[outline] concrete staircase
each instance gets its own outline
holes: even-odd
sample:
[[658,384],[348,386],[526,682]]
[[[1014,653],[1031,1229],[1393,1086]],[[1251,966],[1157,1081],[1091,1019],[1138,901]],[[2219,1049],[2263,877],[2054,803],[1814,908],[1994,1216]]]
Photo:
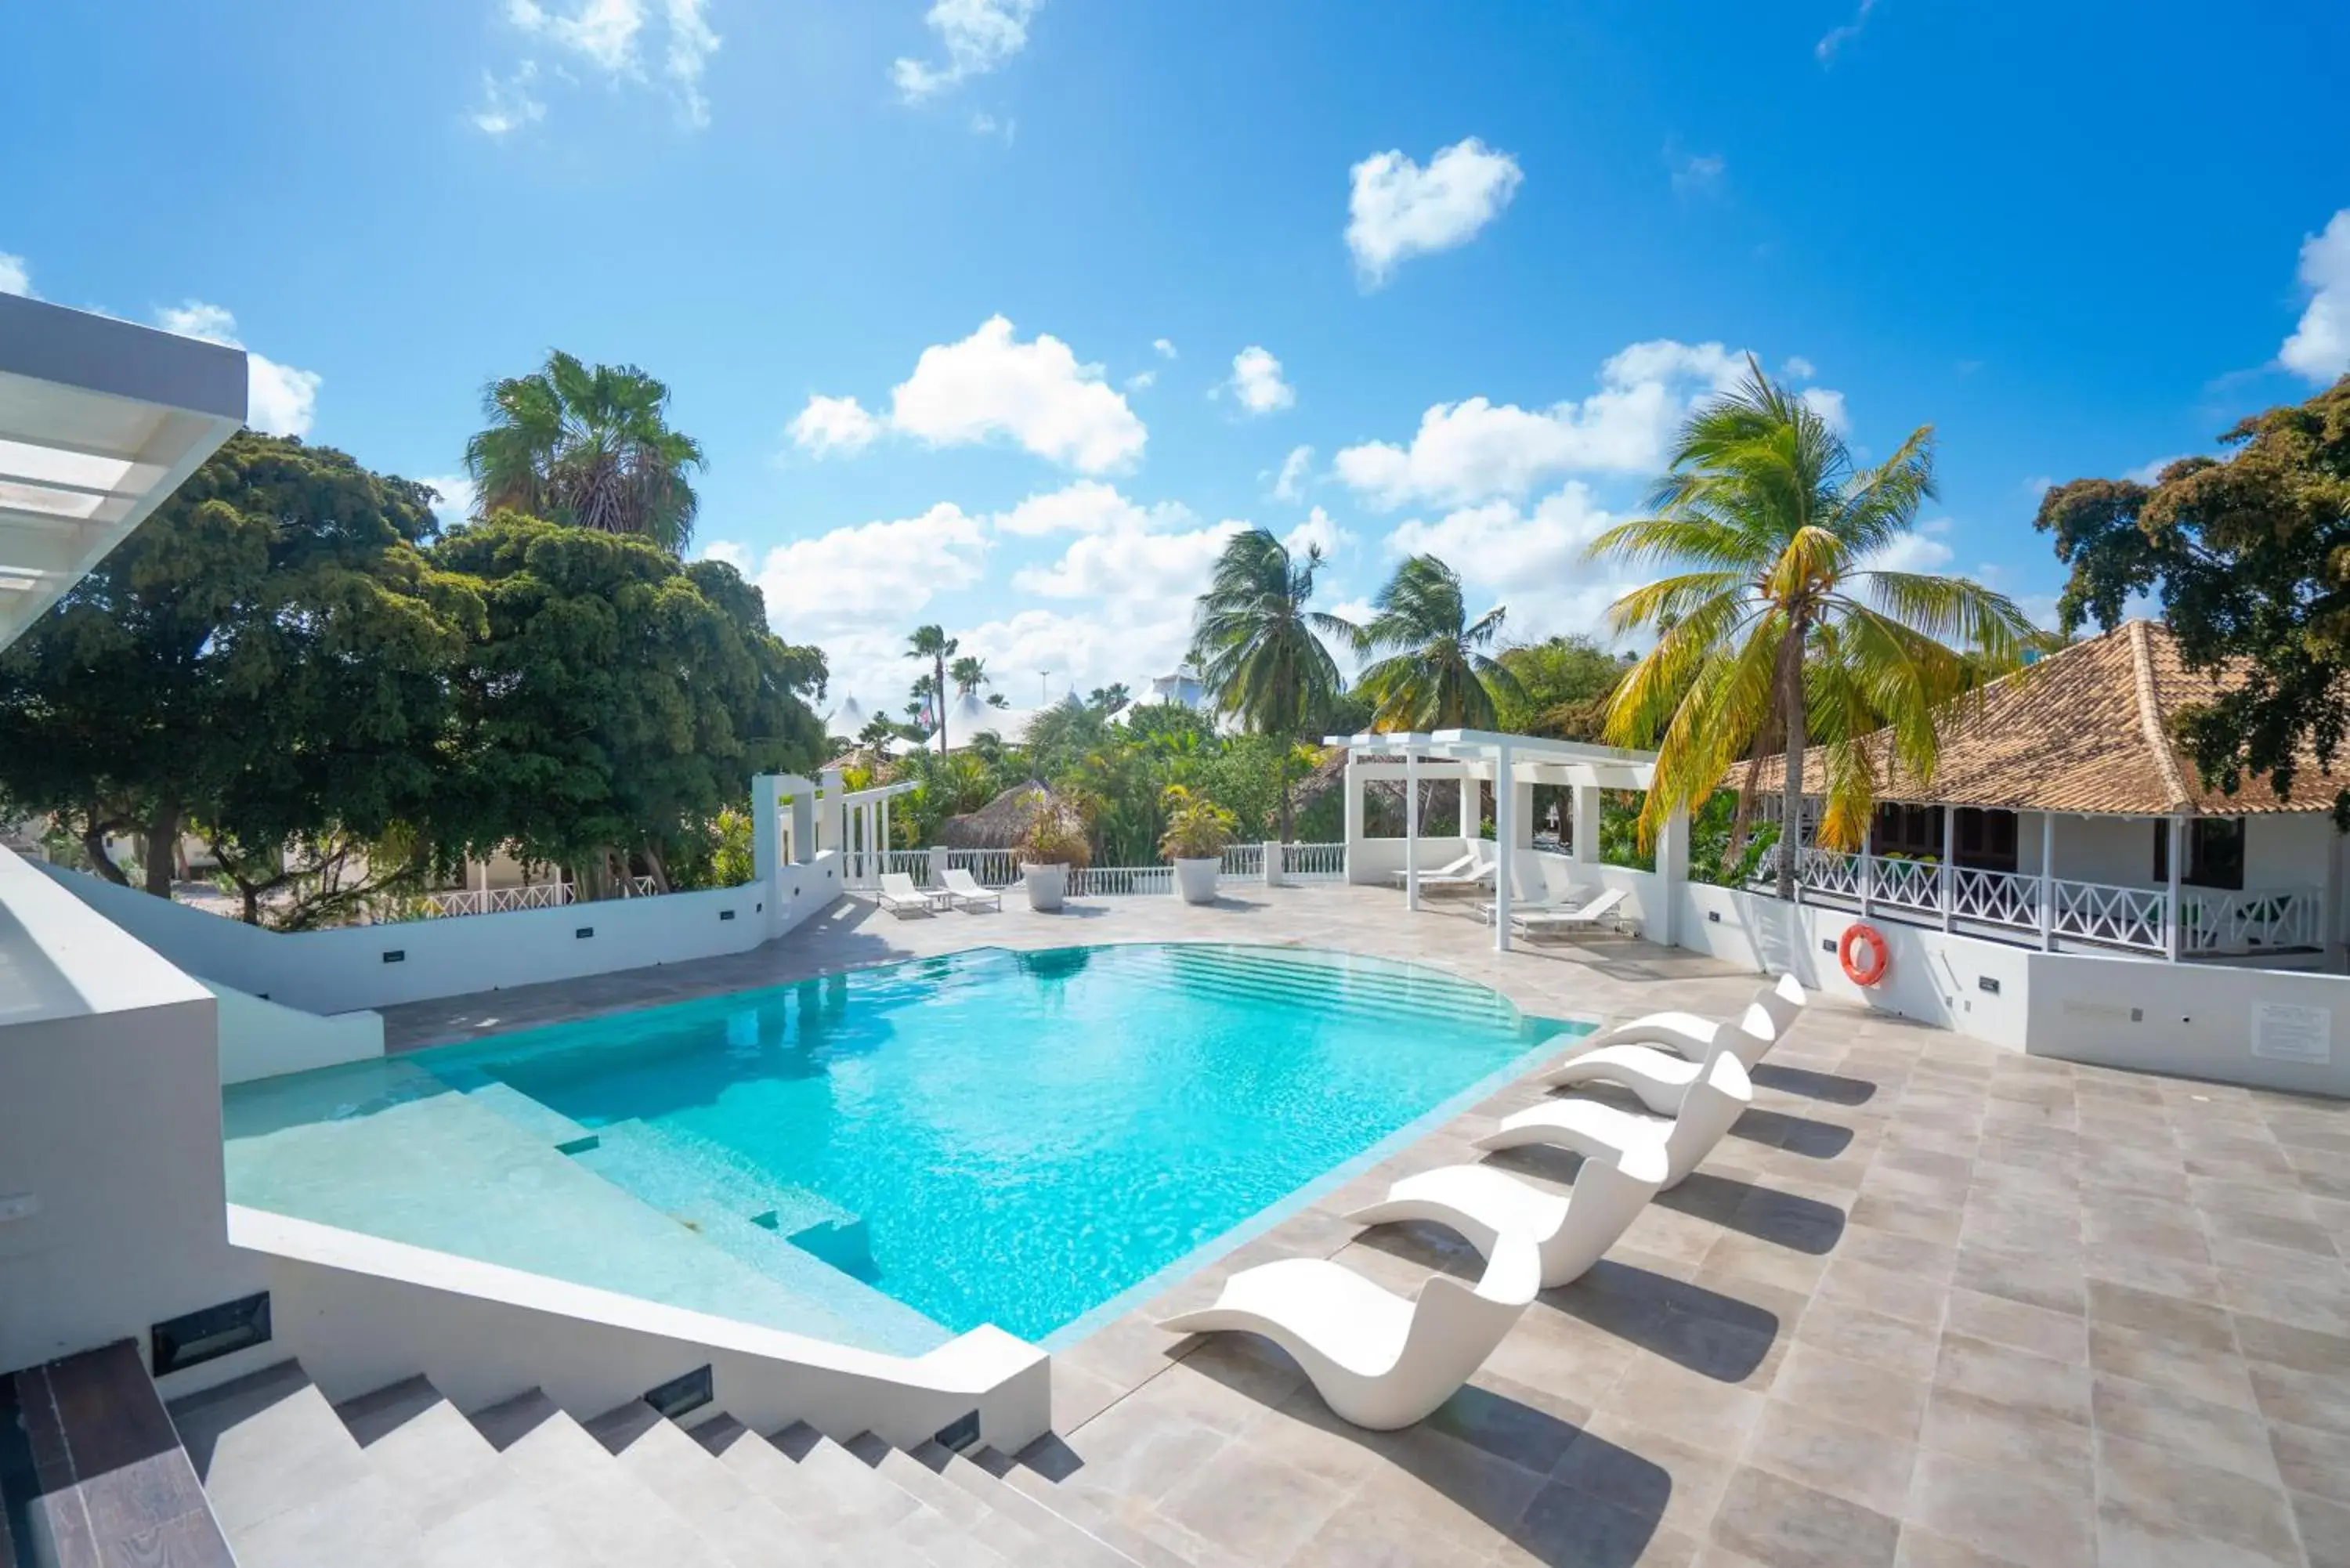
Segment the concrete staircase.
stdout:
[[1013,1563],[1073,1568],[1135,1568],[1134,1560],[1002,1478],[1014,1468],[992,1452],[968,1457],[931,1443],[904,1451],[867,1434],[841,1444],[802,1424],[763,1437],[727,1417],[696,1410],[691,1430],[638,1401],[580,1423],[536,1389],[471,1414],[460,1412],[424,1378],[416,1376],[334,1407],[292,1361],[170,1404],[170,1412],[241,1568],[500,1568],[549,1565],[625,1568],[990,1568]]

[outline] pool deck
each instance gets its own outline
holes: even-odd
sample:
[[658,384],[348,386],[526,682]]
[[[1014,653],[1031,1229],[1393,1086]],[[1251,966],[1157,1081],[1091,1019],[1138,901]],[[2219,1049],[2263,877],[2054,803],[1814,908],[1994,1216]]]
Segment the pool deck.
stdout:
[[[1423,1225],[1360,1231],[1340,1217],[1400,1175],[1476,1157],[1468,1141],[1540,1092],[1510,1087],[1055,1357],[1056,1436],[1024,1452],[1014,1478],[1146,1563],[1239,1565],[1528,1563],[1805,1567],[2350,1564],[2350,1106],[2034,1059],[1929,1027],[1821,1001],[1756,1074],[1756,1106],[1685,1185],[1659,1199],[1591,1274],[1539,1300],[1468,1389],[1426,1423],[1396,1434],[1360,1433],[1332,1418],[1280,1352],[1239,1335],[1179,1341],[1154,1320],[1207,1301],[1232,1270],[1282,1256],[1333,1256],[1407,1294],[1432,1269],[1473,1273],[1478,1261],[1447,1232]],[[1193,909],[1166,897],[1100,900],[1052,918],[1025,910],[898,919],[847,903],[777,943],[729,958],[386,1010],[395,1050],[965,948],[1180,940],[1293,942],[1433,963],[1499,989],[1530,1012],[1607,1018],[1667,1007],[1726,1012],[1756,981],[1681,950],[1607,937],[1500,955],[1464,909],[1405,917],[1399,895],[1371,888],[1231,887],[1219,907]],[[1542,1182],[1566,1168],[1512,1154],[1507,1168]]]

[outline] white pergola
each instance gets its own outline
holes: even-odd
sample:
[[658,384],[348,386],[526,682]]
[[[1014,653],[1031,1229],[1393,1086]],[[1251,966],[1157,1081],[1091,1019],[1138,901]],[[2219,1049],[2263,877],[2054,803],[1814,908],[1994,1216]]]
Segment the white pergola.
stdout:
[[[1423,733],[1371,733],[1326,737],[1325,744],[1347,748],[1346,831],[1349,866],[1353,867],[1365,843],[1363,784],[1375,780],[1402,781],[1406,805],[1402,871],[1408,909],[1419,909],[1419,784],[1457,779],[1462,787],[1461,837],[1475,838],[1481,831],[1469,801],[1468,784],[1494,784],[1494,833],[1504,869],[1494,877],[1494,944],[1497,950],[1509,950],[1517,850],[1533,850],[1533,787],[1540,784],[1569,790],[1573,804],[1569,836],[1574,861],[1596,867],[1601,790],[1647,791],[1655,780],[1655,753],[1522,734],[1456,729]],[[1687,871],[1688,826],[1686,815],[1676,813],[1668,822],[1658,844],[1657,865],[1667,900]]]
[[247,398],[247,360],[244,351],[12,295],[0,294],[0,649],[8,645],[129,535],[244,421]]

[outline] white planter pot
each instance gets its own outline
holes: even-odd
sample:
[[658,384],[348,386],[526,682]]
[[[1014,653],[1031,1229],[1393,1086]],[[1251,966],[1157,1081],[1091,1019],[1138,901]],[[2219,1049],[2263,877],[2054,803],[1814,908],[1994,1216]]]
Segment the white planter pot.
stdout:
[[1035,865],[1024,863],[1021,869],[1031,909],[1039,912],[1060,912],[1066,895],[1068,867],[1061,864]]
[[1173,862],[1175,879],[1181,898],[1187,904],[1206,905],[1215,902],[1222,861],[1220,857],[1201,858],[1177,858]]

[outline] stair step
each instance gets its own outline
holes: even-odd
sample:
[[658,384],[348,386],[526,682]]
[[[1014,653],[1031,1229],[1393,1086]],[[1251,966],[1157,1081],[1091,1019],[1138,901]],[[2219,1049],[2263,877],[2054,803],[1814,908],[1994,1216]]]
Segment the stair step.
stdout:
[[658,1563],[665,1568],[755,1568],[754,1563],[735,1563],[699,1532],[682,1513],[614,1462],[606,1446],[537,1389],[472,1415],[472,1425],[495,1448],[528,1498],[581,1543],[581,1562],[626,1568]]
[[1033,1533],[965,1489],[956,1486],[941,1473],[951,1452],[930,1441],[914,1450],[898,1449],[868,1431],[843,1445],[854,1458],[906,1491],[954,1527],[969,1542],[988,1547],[1008,1562],[1025,1562],[1038,1545]]
[[807,1532],[772,1504],[675,1423],[639,1399],[588,1422],[588,1429],[615,1457],[616,1464],[691,1521],[696,1530],[741,1568],[760,1564],[806,1562],[812,1543]]
[[[773,1443],[822,1488],[860,1499],[859,1506],[899,1510],[890,1525],[890,1534],[899,1546],[933,1568],[993,1568],[1005,1558],[855,1453],[801,1422],[775,1435]],[[902,1499],[903,1502],[874,1503],[862,1501],[878,1497]]]
[[297,1364],[288,1361],[171,1404],[171,1415],[242,1568],[268,1568],[325,1563],[387,1568],[424,1568],[423,1536],[391,1488],[371,1471],[355,1438]]
[[337,1413],[360,1449],[369,1468],[398,1495],[425,1532],[511,1488],[512,1479],[493,1445],[426,1379],[420,1375],[338,1406]]
[[[845,1568],[931,1568],[930,1560],[898,1538],[899,1522],[920,1507],[903,1492],[870,1474],[839,1478],[866,1484],[833,1485],[823,1466],[805,1467],[780,1445],[750,1430],[731,1417],[723,1416],[698,1426],[690,1435],[724,1467],[786,1518],[792,1521],[824,1554]],[[795,1428],[813,1443],[828,1442],[806,1427]]]
[[1135,1568],[1133,1560],[1045,1501],[1007,1483],[1004,1479],[1014,1462],[991,1449],[970,1455],[951,1452],[941,1473],[948,1480],[988,1502],[991,1507],[1023,1524],[1038,1541],[1045,1562],[1071,1568]]

